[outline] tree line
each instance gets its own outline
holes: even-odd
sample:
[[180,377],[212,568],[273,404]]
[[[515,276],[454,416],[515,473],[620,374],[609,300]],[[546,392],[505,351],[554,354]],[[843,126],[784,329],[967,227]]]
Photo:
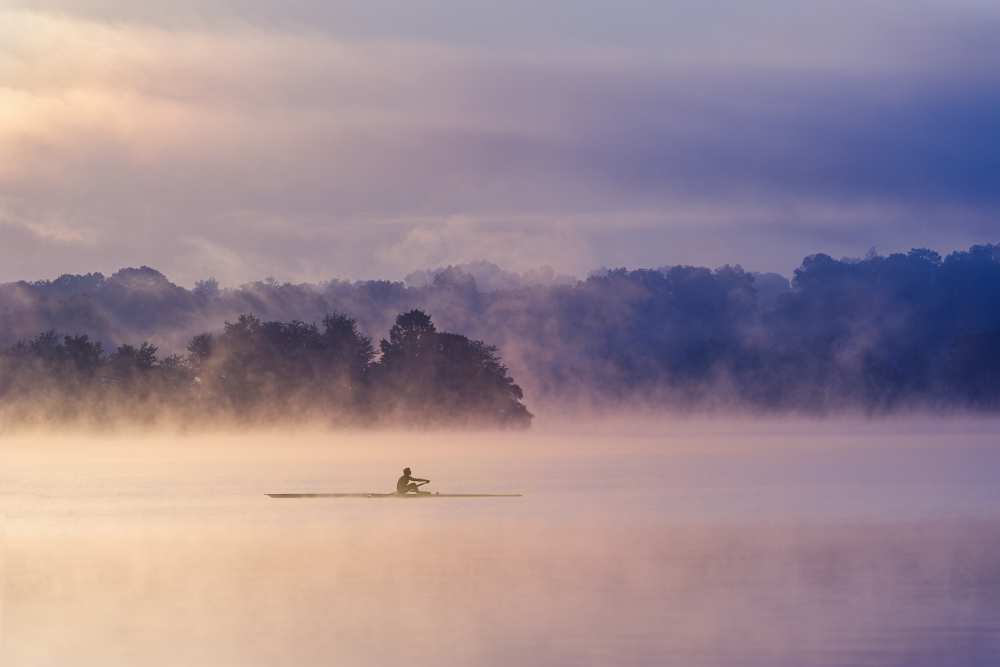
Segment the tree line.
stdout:
[[399,315],[377,353],[371,339],[361,333],[355,320],[343,314],[328,314],[319,325],[300,321],[264,321],[247,313],[226,324],[220,333],[202,333],[191,338],[185,354],[161,355],[153,343],[123,344],[106,354],[102,343],[85,334],[59,335],[52,330],[18,342],[0,354],[0,413],[7,423],[109,422],[124,419],[146,423],[175,418],[192,423],[224,419],[240,424],[318,419],[350,426],[388,424],[528,426],[532,418],[523,401],[524,396],[494,347],[455,333],[439,332],[426,312],[415,309]]
[[483,262],[419,272],[405,281],[340,281],[295,284],[266,280],[227,289],[208,279],[187,290],[149,267],[122,270],[112,275],[67,275],[51,281],[0,285],[0,343],[10,344],[49,329],[91,336],[111,349],[131,340],[147,340],[165,350],[182,351],[194,334],[251,311],[271,321],[318,321],[328,312],[350,313],[363,334],[388,330],[399,312],[431,311],[442,328],[494,343],[534,405],[584,401],[607,406],[645,404],[678,410],[718,407],[767,412],[856,410],[874,414],[912,409],[997,411],[1000,402],[1000,245],[984,244],[945,255],[921,247],[904,253],[837,259],[823,253],[806,257],[790,279],[773,274],[756,274],[733,265],[716,268],[674,266],[640,269],[602,269],[581,280],[546,272],[515,274]]

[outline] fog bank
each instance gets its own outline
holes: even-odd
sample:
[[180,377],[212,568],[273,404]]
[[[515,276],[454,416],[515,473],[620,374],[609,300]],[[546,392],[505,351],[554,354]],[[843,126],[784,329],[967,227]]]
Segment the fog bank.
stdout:
[[1000,408],[1000,365],[994,352],[1000,345],[1000,248],[984,244],[944,257],[924,248],[901,254],[837,260],[822,254],[807,256],[790,282],[772,274],[751,274],[734,265],[714,269],[680,266],[651,269],[603,269],[580,281],[550,273],[514,274],[484,263],[413,274],[410,283],[377,281],[288,284],[266,281],[226,289],[209,279],[188,291],[151,268],[126,269],[107,277],[100,274],[67,275],[53,281],[11,283],[0,287],[0,338],[8,344],[47,330],[89,337],[111,349],[149,339],[165,352],[187,353],[194,335],[218,330],[248,312],[264,319],[315,322],[338,312],[355,319],[361,333],[376,337],[389,329],[398,313],[420,307],[443,329],[495,346],[516,382],[524,388],[527,403],[577,405],[603,409],[641,404],[659,409],[821,413],[855,411],[876,414],[919,410],[992,412]]

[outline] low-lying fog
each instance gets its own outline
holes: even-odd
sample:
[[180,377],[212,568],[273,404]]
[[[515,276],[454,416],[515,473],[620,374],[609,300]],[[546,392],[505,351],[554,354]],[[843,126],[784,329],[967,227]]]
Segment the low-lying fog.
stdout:
[[[28,433],[0,440],[0,663],[6,667],[341,665],[521,665],[844,666],[881,665],[986,667],[1000,659],[1000,421],[914,418],[868,421],[621,419],[540,423],[529,432],[327,432],[315,430],[187,435],[130,433],[110,436]],[[274,500],[267,493],[390,491],[404,464],[439,492],[523,492],[522,498],[350,499]]]

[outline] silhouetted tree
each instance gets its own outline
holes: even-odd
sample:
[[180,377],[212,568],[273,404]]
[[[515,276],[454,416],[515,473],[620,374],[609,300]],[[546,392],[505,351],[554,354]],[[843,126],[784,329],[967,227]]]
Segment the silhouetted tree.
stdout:
[[217,337],[204,334],[195,337],[188,346],[190,365],[197,374],[202,401],[225,406],[245,415],[286,415],[314,411],[352,413],[359,408],[368,369],[374,355],[370,340],[361,335],[354,320],[344,315],[332,314],[324,318],[322,331],[315,325],[299,321],[283,322],[263,322],[254,316],[243,314],[234,322],[226,323],[223,333]]
[[456,334],[438,332],[427,314],[418,309],[399,315],[388,339],[381,341],[382,356],[373,371],[379,410],[382,415],[403,415],[424,422],[483,421],[502,425],[525,426],[530,423],[531,415],[522,402],[523,392],[510,376],[495,348]]

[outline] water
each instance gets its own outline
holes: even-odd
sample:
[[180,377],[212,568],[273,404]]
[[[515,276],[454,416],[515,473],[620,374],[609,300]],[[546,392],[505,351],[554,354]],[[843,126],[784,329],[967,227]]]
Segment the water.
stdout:
[[[171,437],[150,434],[99,438],[55,435],[8,437],[0,447],[0,664],[5,666],[228,665],[496,665],[869,666],[990,666],[1000,664],[1000,430],[996,422],[911,420],[878,422],[680,422],[665,420],[542,425],[528,434],[331,434],[315,432]],[[263,493],[277,491],[363,491],[388,489],[404,464],[445,492],[524,492],[524,498],[271,500]]]

